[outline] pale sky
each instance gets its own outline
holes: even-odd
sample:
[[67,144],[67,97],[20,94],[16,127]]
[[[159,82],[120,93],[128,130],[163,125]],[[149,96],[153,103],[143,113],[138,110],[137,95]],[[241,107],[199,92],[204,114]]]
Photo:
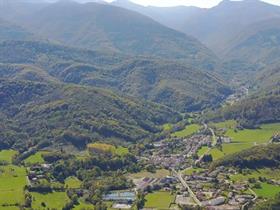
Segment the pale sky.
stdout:
[[[212,7],[216,5],[223,0],[130,0],[138,4],[140,4],[146,6],[150,5],[153,6],[162,6],[160,7],[171,6],[183,5],[190,6],[194,6],[206,8]],[[263,1],[280,6],[280,0],[263,0]],[[111,0],[107,0],[108,2],[113,1]]]

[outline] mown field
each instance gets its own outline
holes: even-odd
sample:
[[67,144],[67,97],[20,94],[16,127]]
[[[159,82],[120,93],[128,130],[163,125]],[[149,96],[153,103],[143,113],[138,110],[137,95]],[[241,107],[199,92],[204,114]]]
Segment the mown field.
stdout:
[[[4,150],[0,152],[0,159],[1,161],[5,161],[9,164],[7,165],[0,166],[0,209],[18,209],[15,205],[20,205],[24,203],[24,188],[27,183],[26,175],[26,168],[22,167],[15,166],[11,164],[12,160],[12,157],[18,152],[11,150]],[[9,207],[6,206],[8,205]]]
[[[211,125],[217,128],[222,128],[226,130],[225,134],[223,135],[230,137],[232,140],[232,142],[228,144],[223,144],[222,146],[222,150],[216,149],[218,148],[213,148],[210,152],[210,153],[213,157],[214,160],[222,157],[226,155],[238,152],[252,147],[255,145],[264,144],[264,143],[268,143],[272,136],[276,133],[280,131],[280,123],[268,124],[264,124],[258,129],[249,129],[239,130],[235,129],[236,123],[235,121],[225,121],[225,122],[213,124]],[[202,153],[201,149],[199,152]]]
[[32,208],[37,210],[56,209],[62,209],[67,202],[69,202],[69,198],[68,198],[66,193],[64,192],[55,192],[43,194],[34,192],[31,193],[31,194],[33,198],[32,207]]
[[165,209],[169,209],[170,205],[174,202],[175,199],[175,195],[171,195],[170,192],[158,191],[159,192],[154,192],[147,195],[146,194],[145,200],[146,200],[145,204],[145,208],[150,208]]

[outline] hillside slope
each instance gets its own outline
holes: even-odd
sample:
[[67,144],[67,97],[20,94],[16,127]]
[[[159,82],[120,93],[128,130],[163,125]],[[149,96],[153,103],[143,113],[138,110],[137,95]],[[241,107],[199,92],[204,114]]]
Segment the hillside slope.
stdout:
[[231,91],[226,84],[215,75],[201,71],[193,67],[159,59],[154,59],[143,57],[125,56],[121,54],[77,49],[49,43],[35,42],[11,42],[0,43],[0,63],[27,64],[34,64],[45,70],[51,76],[63,82],[88,85],[98,87],[107,88],[137,97],[150,100],[164,104],[181,111],[195,111],[207,107],[217,106]]
[[216,56],[208,49],[197,40],[184,34],[168,28],[141,14],[118,7],[103,4],[93,3],[81,4],[69,1],[62,1],[45,7],[38,12],[30,14],[28,17],[17,21],[24,25],[35,33],[47,38],[59,41],[65,44],[94,50],[99,49],[118,52],[135,55],[144,55],[174,59],[181,59],[186,63],[196,65],[203,69],[213,70],[217,61]]
[[157,126],[172,120],[174,122],[180,119],[180,115],[163,106],[147,102],[136,101],[135,99],[127,97],[122,97],[105,90],[59,83],[45,82],[36,82],[24,80],[6,80],[0,79],[0,115],[5,119],[1,124],[1,148],[10,147],[12,146],[22,148],[44,143],[49,144],[53,143],[56,145],[60,143],[66,144],[72,144],[78,147],[84,147],[87,142],[102,140],[112,141],[125,143],[132,142],[149,137],[161,129]]

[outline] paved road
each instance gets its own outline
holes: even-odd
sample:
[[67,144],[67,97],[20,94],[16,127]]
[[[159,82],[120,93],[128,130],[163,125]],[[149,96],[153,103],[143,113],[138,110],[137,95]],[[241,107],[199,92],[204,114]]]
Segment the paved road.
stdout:
[[172,170],[173,172],[177,177],[181,183],[188,191],[193,200],[200,206],[202,206],[201,202],[198,199],[187,183],[183,178],[181,172],[178,172],[173,169]]

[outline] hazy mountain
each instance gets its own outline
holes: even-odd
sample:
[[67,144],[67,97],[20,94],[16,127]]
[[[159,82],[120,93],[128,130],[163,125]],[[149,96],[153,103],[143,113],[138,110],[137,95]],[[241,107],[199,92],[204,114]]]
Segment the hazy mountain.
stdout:
[[202,9],[197,7],[178,6],[174,7],[168,7],[142,6],[134,3],[128,0],[116,0],[111,3],[111,4],[117,6],[131,10],[136,11],[149,17],[164,25],[174,29],[177,30],[184,32],[183,28],[185,23],[195,15],[198,13],[202,12],[206,9]]
[[50,75],[63,82],[74,83],[107,88],[133,96],[158,102],[169,106],[181,111],[200,110],[205,107],[211,107],[215,106],[229,94],[230,90],[226,84],[216,76],[212,74],[206,73],[194,67],[163,60],[132,56],[130,57],[119,54],[77,49],[49,43],[31,42],[5,42],[0,44],[0,62],[4,63],[25,64],[35,64],[46,70]]
[[195,39],[184,34],[168,28],[141,14],[117,7],[101,4],[94,3],[80,4],[69,1],[62,1],[57,3],[49,5],[38,12],[33,13],[27,18],[22,18],[18,21],[35,33],[48,38],[60,41],[65,44],[90,49],[100,49],[136,55],[141,55],[156,56],[164,58],[177,59],[181,59],[186,63],[197,65],[204,69],[213,69],[217,61],[214,54],[199,42]]
[[0,19],[0,41],[11,40],[28,40],[37,39],[34,35],[23,28],[18,26],[14,24],[12,24],[7,21]]
[[273,18],[280,17],[280,7],[272,5],[256,0],[234,1],[225,0],[217,6],[210,9],[204,11],[192,17],[192,19],[186,22],[184,28],[184,32],[192,35],[197,38],[213,50],[219,54],[223,53],[226,49],[230,48],[231,41],[236,38],[239,34],[253,24],[264,20]]

